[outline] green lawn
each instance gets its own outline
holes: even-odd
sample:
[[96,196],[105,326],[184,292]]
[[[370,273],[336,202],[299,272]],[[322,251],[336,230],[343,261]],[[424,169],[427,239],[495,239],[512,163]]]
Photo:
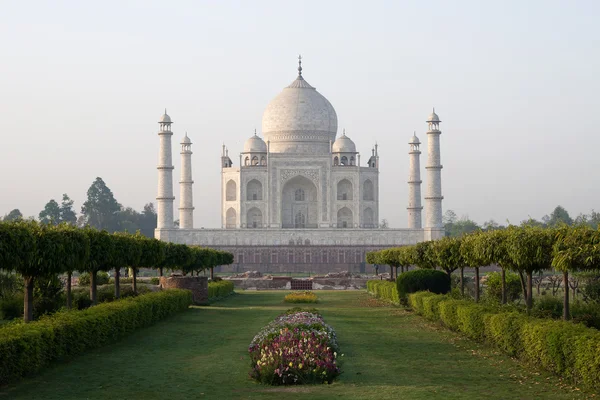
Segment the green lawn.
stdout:
[[113,346],[92,351],[69,362],[50,367],[39,375],[0,390],[0,399],[202,399],[287,399],[469,399],[561,399],[584,398],[583,394],[563,385],[558,378],[526,368],[509,358],[426,322],[422,318],[376,301],[363,292],[319,291],[320,304],[315,305],[337,332],[340,346],[344,355],[343,373],[334,385],[281,388],[264,387],[249,380],[247,346],[260,328],[290,306],[282,302],[285,292],[243,292],[208,307],[195,308],[149,328]]

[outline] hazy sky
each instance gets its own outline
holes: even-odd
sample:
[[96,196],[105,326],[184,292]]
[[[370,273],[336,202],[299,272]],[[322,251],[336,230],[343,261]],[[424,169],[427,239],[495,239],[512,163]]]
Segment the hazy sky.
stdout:
[[174,182],[179,181],[179,140],[186,131],[194,143],[193,165],[196,227],[220,227],[220,151],[225,141],[236,166],[244,141],[261,127],[262,112],[269,101],[296,77],[297,54],[303,54],[304,78],[334,104],[339,124],[356,143],[365,164],[375,139],[380,145],[380,218],[387,218],[393,228],[406,227],[408,140],[414,131],[425,142],[426,118],[434,105],[443,122],[441,139],[443,207],[481,222],[491,219],[516,223],[530,216],[539,218],[561,203],[572,215],[600,208],[599,158],[600,2],[596,1],[297,1],[73,1],[1,1],[2,19],[0,26],[0,114],[1,118],[0,215],[18,207],[26,216],[38,214],[48,200],[69,193],[78,212],[95,177],[102,176],[121,204],[139,209],[155,199],[157,190],[158,120],[165,106],[174,121]]

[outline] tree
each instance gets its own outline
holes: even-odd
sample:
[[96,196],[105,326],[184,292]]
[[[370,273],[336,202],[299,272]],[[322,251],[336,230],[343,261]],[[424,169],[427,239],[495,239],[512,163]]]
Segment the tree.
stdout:
[[114,265],[115,242],[109,233],[104,230],[100,231],[87,226],[84,230],[88,236],[90,241],[90,256],[87,263],[82,267],[86,271],[90,273],[90,299],[94,305],[97,304],[97,271],[109,271]]
[[533,304],[532,281],[532,276],[534,272],[540,272],[551,268],[552,262],[552,254],[555,238],[555,231],[551,229],[527,226],[520,229],[514,229],[508,236],[506,240],[507,250],[513,267],[526,274],[527,278],[526,303],[528,312],[530,312]]
[[3,221],[16,221],[22,219],[23,219],[23,215],[20,211],[19,209],[14,209],[4,216]]
[[126,233],[118,232],[112,235],[112,238],[114,242],[114,256],[112,260],[112,263],[115,270],[115,275],[114,279],[115,283],[115,298],[120,298],[120,272],[121,268],[124,268],[138,265],[142,254],[142,247],[139,241],[132,235]]
[[142,249],[141,256],[138,265],[132,266],[133,275],[132,278],[132,288],[135,294],[137,291],[137,285],[136,281],[137,275],[137,269],[142,267],[149,268],[155,268],[161,265],[165,258],[165,253],[166,243],[160,241],[154,238],[148,238],[144,236],[138,231],[134,236],[136,240],[138,240]]
[[62,244],[64,251],[64,255],[62,259],[62,269],[67,272],[67,308],[70,309],[72,301],[71,286],[71,279],[73,271],[80,269],[88,262],[90,254],[90,240],[88,235],[82,230],[72,225],[65,222],[63,222],[54,229],[58,230],[63,235],[65,239]]
[[384,219],[381,220],[380,228],[383,229],[387,229],[389,228],[389,224],[388,220],[384,218]]
[[142,211],[139,226],[140,231],[142,235],[149,237],[154,237],[154,232],[157,226],[157,214],[153,203],[147,203]]
[[60,208],[60,221],[71,225],[75,225],[77,221],[77,217],[75,212],[73,210],[73,200],[71,200],[67,194],[63,194],[62,200]]
[[464,235],[475,231],[480,230],[480,226],[475,222],[471,220],[466,216],[465,216],[460,219],[452,223],[446,224],[445,227],[446,231],[446,235],[452,237],[460,237]]
[[443,223],[444,225],[449,224],[454,224],[457,220],[458,218],[456,214],[453,210],[447,210],[444,214],[443,219]]
[[39,221],[44,224],[48,224],[55,225],[59,224],[61,221],[61,217],[60,208],[57,202],[53,199],[50,199],[43,209],[39,214]]
[[[431,253],[430,257],[434,259],[436,264],[442,268],[447,274],[450,280],[452,272],[464,265],[460,252],[461,240],[457,238],[444,237],[444,238],[431,242],[430,249]],[[462,281],[462,274],[461,279]]]
[[485,259],[481,257],[481,253],[477,249],[477,245],[480,237],[483,233],[479,231],[464,236],[461,241],[460,252],[462,258],[467,266],[475,269],[475,301],[478,302],[480,297],[480,287],[479,268],[486,265]]
[[102,178],[98,177],[90,187],[87,192],[87,201],[83,204],[81,212],[84,216],[86,224],[96,228],[100,230],[115,231],[119,230],[118,220],[116,214],[121,210],[121,206],[115,199],[111,190],[107,187]]
[[568,212],[563,207],[559,205],[554,210],[550,215],[546,226],[552,227],[556,227],[562,224],[571,225],[574,223]]
[[600,235],[598,231],[584,225],[571,228],[564,227],[558,230],[553,249],[552,266],[563,274],[564,295],[563,302],[563,319],[567,321],[570,317],[569,302],[569,291],[568,287],[569,277],[569,272],[575,272],[588,269],[600,270],[600,258],[597,256],[600,251]]

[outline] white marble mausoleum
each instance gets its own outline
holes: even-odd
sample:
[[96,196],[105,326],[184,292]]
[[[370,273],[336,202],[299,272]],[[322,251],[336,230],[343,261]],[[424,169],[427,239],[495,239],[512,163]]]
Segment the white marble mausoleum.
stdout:
[[283,89],[267,106],[263,114],[261,134],[255,132],[245,143],[236,166],[224,144],[222,150],[221,229],[193,229],[192,141],[186,135],[181,142],[181,164],[179,226],[174,225],[173,209],[172,120],[166,113],[159,120],[160,143],[158,173],[158,224],[154,236],[166,241],[219,248],[231,251],[235,256],[234,270],[295,271],[364,270],[364,253],[386,247],[405,245],[443,237],[441,178],[439,116],[433,111],[427,119],[428,131],[427,183],[425,198],[425,227],[422,222],[420,163],[420,141],[415,135],[409,140],[408,213],[409,226],[405,229],[379,228],[379,198],[386,193],[379,186],[379,159],[377,143],[363,163],[354,143],[343,130],[339,135],[336,111],[330,102],[303,78],[300,59],[297,78]]

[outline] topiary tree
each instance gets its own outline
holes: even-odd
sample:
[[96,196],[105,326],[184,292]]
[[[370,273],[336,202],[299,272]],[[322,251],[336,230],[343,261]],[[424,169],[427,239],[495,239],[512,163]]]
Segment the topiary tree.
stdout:
[[563,276],[564,291],[563,308],[563,319],[567,321],[570,317],[568,284],[569,276],[569,272],[575,272],[583,270],[600,270],[600,233],[596,230],[592,229],[587,226],[579,226],[572,228],[563,226],[556,231],[555,241],[553,248],[551,265],[557,270],[562,272]]
[[[460,252],[461,241],[457,238],[445,237],[444,238],[431,242],[427,251],[428,257],[433,259],[433,262],[442,268],[447,274],[450,280],[453,271],[464,265]],[[461,282],[462,280],[462,274],[461,276]]]
[[486,265],[486,262],[477,249],[477,245],[483,232],[478,231],[469,234],[462,237],[460,248],[460,253],[463,260],[467,266],[475,269],[475,301],[478,302],[480,298],[480,286],[479,267]]
[[72,291],[71,284],[73,271],[78,270],[89,261],[90,253],[90,238],[83,230],[64,222],[53,228],[57,231],[61,233],[63,237],[62,244],[65,253],[62,264],[63,269],[67,272],[66,291],[67,295],[66,302],[67,308],[71,310],[72,304]]
[[190,247],[186,245],[182,244],[169,243],[165,243],[164,247],[164,251],[165,255],[163,260],[159,267],[159,271],[160,276],[163,276],[163,268],[174,269],[181,269],[182,271],[186,270],[193,260],[193,253]]
[[83,229],[90,241],[90,255],[88,261],[83,266],[82,270],[89,272],[90,276],[90,299],[93,305],[97,305],[97,273],[100,271],[108,271],[114,266],[115,248],[115,242],[112,235],[105,230],[99,231],[91,227],[87,227]]
[[526,274],[527,278],[526,301],[528,313],[530,313],[533,303],[532,280],[532,276],[534,272],[539,272],[550,269],[552,265],[552,253],[556,235],[556,231],[552,229],[538,227],[526,226],[519,229],[514,229],[508,236],[506,240],[507,250],[513,266],[518,270]]
[[136,281],[138,268],[155,268],[163,263],[165,258],[166,243],[154,238],[148,238],[144,236],[138,231],[134,236],[141,248],[141,256],[137,265],[133,265],[132,272],[132,286],[133,292],[137,294],[137,283]]
[[142,246],[140,241],[130,234],[121,232],[115,232],[112,236],[114,243],[114,257],[112,261],[115,272],[114,282],[115,280],[115,298],[120,298],[120,269],[138,265],[142,255]]
[[428,291],[439,294],[449,293],[451,284],[450,279],[446,273],[442,271],[427,269],[418,269],[416,270],[408,271],[399,276],[397,280],[397,288],[399,296],[404,302],[406,299],[408,294],[420,291]]

